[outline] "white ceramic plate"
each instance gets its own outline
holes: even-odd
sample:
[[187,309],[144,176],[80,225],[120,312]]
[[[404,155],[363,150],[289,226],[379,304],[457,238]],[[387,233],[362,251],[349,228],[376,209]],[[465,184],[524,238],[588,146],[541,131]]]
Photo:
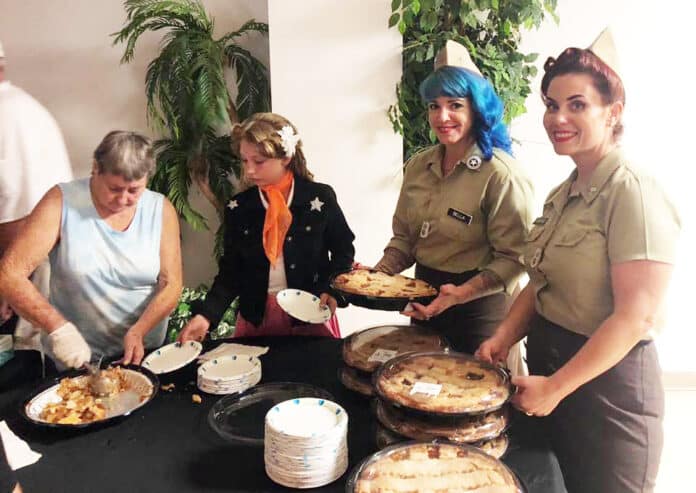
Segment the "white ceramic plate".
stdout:
[[198,341],[189,341],[182,344],[177,342],[166,345],[154,351],[143,360],[142,365],[156,374],[161,374],[170,372],[176,370],[185,366],[197,358],[201,352],[202,346]]
[[331,309],[327,306],[320,306],[320,301],[318,297],[313,294],[306,291],[295,289],[286,289],[277,293],[276,298],[281,308],[294,318],[310,323],[321,323],[325,322],[331,318]]

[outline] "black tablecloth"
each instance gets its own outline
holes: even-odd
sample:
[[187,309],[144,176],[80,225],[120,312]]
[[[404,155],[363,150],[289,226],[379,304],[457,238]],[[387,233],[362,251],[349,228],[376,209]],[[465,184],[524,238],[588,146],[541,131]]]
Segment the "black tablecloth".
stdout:
[[[176,388],[173,392],[160,392],[153,401],[120,422],[104,427],[79,432],[38,428],[23,420],[19,414],[19,403],[33,391],[29,386],[0,394],[0,413],[12,429],[43,457],[35,464],[16,471],[25,493],[44,492],[154,492],[281,491],[287,489],[272,482],[265,474],[262,447],[236,445],[225,441],[214,432],[207,422],[208,411],[220,397],[201,393],[195,386],[195,366],[190,365],[175,376]],[[312,383],[329,391],[349,414],[349,471],[364,458],[377,450],[374,439],[375,425],[368,400],[344,388],[337,378],[337,371],[341,365],[340,340],[324,338],[282,337],[236,340],[245,343],[271,346],[269,353],[261,357],[263,372],[262,383],[288,381]],[[562,481],[557,463],[537,431],[534,420],[515,413],[510,431],[511,444],[504,460],[521,478],[530,493],[563,492]],[[347,473],[340,480],[314,491],[339,492],[344,490]],[[197,404],[192,402],[192,393],[200,394],[204,402]]]

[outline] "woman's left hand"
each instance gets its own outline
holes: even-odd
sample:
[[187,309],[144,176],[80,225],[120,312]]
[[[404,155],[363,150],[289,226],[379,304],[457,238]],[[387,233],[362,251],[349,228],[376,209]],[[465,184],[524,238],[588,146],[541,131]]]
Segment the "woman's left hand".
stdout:
[[466,300],[465,295],[467,289],[463,286],[457,286],[453,284],[445,284],[440,287],[439,295],[428,305],[424,305],[415,302],[410,304],[414,310],[404,310],[401,314],[420,320],[427,320],[432,317],[436,316],[452,306],[462,302]]
[[131,364],[138,365],[140,364],[143,358],[145,350],[144,351],[143,336],[131,329],[126,334],[124,337],[124,354],[121,362],[125,365]]
[[518,409],[528,415],[541,416],[547,416],[554,410],[565,395],[554,383],[550,377],[538,376],[518,376],[512,378],[513,385],[517,386],[517,392],[513,397],[511,403]]
[[336,299],[327,293],[322,293],[320,296],[320,306],[328,306],[332,314],[332,316],[335,312],[337,307],[337,303]]

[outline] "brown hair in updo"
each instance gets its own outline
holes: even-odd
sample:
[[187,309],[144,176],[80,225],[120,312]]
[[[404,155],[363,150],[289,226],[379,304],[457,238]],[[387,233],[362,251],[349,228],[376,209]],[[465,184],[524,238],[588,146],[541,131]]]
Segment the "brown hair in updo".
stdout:
[[[604,104],[608,105],[618,102],[625,104],[625,92],[623,84],[618,74],[589,49],[567,48],[557,58],[549,57],[544,65],[545,74],[542,79],[541,86],[542,95],[546,97],[550,83],[555,77],[568,74],[586,74],[590,76],[594,86],[601,96]],[[623,131],[623,125],[620,120],[613,128],[613,135],[615,139],[619,138]]]

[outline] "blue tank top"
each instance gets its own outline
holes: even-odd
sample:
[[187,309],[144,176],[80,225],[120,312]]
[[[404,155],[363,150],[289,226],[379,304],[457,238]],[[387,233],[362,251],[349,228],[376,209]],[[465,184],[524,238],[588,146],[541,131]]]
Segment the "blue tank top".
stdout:
[[[115,231],[99,215],[93,203],[89,187],[89,178],[59,184],[63,198],[60,240],[49,254],[51,267],[50,288],[50,302],[70,321],[76,325],[94,353],[120,356],[123,352],[123,336],[141,315],[155,294],[160,267],[160,245],[162,226],[163,195],[146,189],[137,202],[135,216],[126,231]],[[147,334],[144,341],[147,348],[159,347],[164,340],[168,319],[165,319]]]

